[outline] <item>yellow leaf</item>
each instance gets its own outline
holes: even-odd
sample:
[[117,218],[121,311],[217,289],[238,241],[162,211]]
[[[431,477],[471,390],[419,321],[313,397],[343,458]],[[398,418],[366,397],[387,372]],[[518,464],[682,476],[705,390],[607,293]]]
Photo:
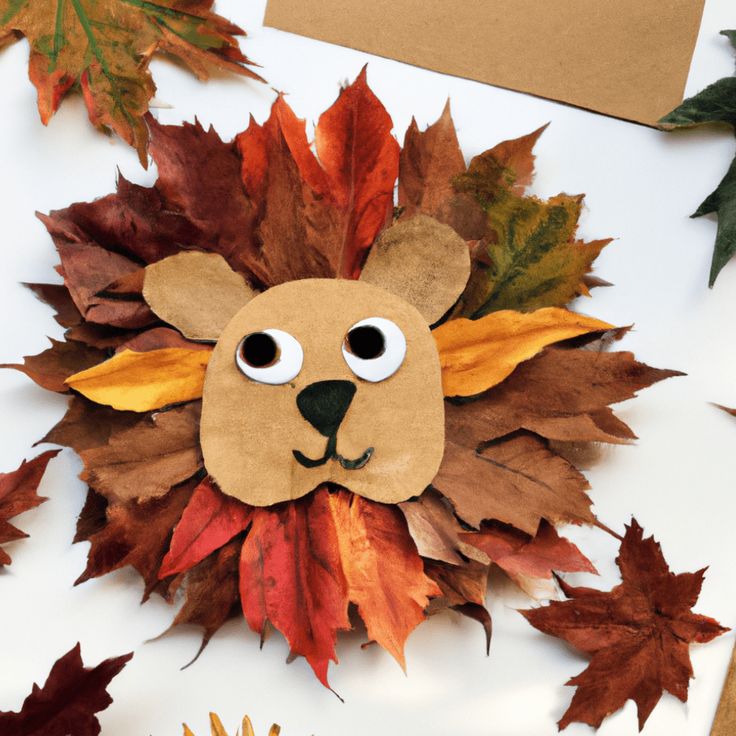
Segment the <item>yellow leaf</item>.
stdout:
[[474,396],[499,383],[512,373],[518,364],[532,357],[545,347],[556,342],[588,333],[613,328],[608,323],[559,308],[547,308],[528,313],[506,310],[493,312],[478,320],[471,320],[463,318],[448,321],[433,331],[440,356],[444,396]]
[[125,350],[106,361],[69,377],[65,382],[68,386],[96,403],[109,405],[116,409],[143,412],[182,402],[200,398],[202,394],[205,372],[211,354],[210,350],[192,350],[184,348],[166,348],[141,353]]
[[[210,720],[211,736],[228,736],[220,719],[215,713],[210,713]],[[242,723],[242,728],[237,736],[255,736],[251,722],[248,716],[244,716]],[[279,736],[280,732],[280,726],[273,724],[270,729],[268,736]],[[194,736],[193,732],[184,724],[183,736]]]

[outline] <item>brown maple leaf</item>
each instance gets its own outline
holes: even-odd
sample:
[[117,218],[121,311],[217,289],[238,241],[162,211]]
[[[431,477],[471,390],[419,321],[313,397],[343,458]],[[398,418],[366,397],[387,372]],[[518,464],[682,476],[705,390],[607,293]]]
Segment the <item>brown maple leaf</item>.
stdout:
[[[29,536],[11,524],[8,520],[43,503],[47,498],[38,496],[37,490],[49,461],[58,454],[59,450],[51,450],[43,453],[30,461],[24,461],[18,469],[12,472],[0,474],[0,544]],[[0,547],[0,567],[11,564],[11,558],[7,552]]]
[[80,644],[78,644],[54,664],[43,687],[34,684],[32,691],[25,700],[20,712],[0,712],[0,733],[6,736],[96,736],[102,731],[96,714],[105,709],[113,702],[107,691],[108,685],[132,657],[132,653],[105,660],[94,668],[85,668],[82,661]]
[[654,537],[643,538],[643,528],[633,519],[622,541],[617,561],[623,582],[608,592],[562,584],[563,590],[570,599],[522,612],[529,622],[541,631],[563,639],[580,651],[591,656],[590,665],[566,684],[578,686],[571,703],[559,723],[560,730],[577,721],[598,727],[605,717],[618,710],[630,699],[637,704],[640,731],[665,690],[683,701],[687,700],[689,679],[693,676],[689,655],[689,644],[707,642],[728,630],[711,618],[690,612],[698,599],[705,571],[677,574],[671,572]]
[[156,88],[149,70],[150,59],[158,50],[179,59],[201,79],[208,78],[210,69],[218,68],[263,81],[261,77],[249,68],[254,65],[239,49],[236,36],[244,35],[242,29],[212,12],[213,0],[159,0],[152,2],[137,0],[29,0],[23,3],[0,0],[0,44],[25,36],[30,44],[29,76],[38,91],[38,106],[42,122],[46,125],[68,92],[74,88],[81,88],[90,120],[96,126],[112,129],[138,150],[142,165],[147,166],[148,131],[143,118]]

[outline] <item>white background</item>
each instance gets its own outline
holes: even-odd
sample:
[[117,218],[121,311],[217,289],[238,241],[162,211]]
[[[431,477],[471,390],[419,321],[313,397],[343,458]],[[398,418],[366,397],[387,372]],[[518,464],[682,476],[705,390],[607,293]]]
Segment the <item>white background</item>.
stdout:
[[[250,31],[243,49],[262,64],[270,87],[223,75],[204,85],[170,62],[153,62],[161,121],[171,124],[198,117],[228,139],[246,126],[251,113],[262,122],[278,88],[287,92],[295,112],[313,122],[336,98],[340,81],[353,79],[368,60],[370,84],[391,114],[400,140],[413,114],[423,127],[437,119],[449,95],[462,146],[467,156],[552,121],[537,146],[536,194],[588,193],[580,230],[585,238],[617,237],[597,261],[597,273],[616,286],[597,290],[577,308],[614,323],[637,325],[623,345],[654,366],[682,369],[690,375],[657,385],[619,409],[641,438],[635,446],[609,448],[589,474],[596,514],[619,531],[632,514],[660,540],[674,572],[710,567],[697,610],[736,625],[733,564],[736,560],[736,422],[708,403],[736,404],[736,261],[726,267],[713,291],[706,287],[715,220],[686,218],[724,175],[736,147],[725,131],[695,131],[672,135],[524,95],[442,75],[261,27],[265,1],[219,0],[216,9]],[[585,667],[585,660],[558,641],[534,631],[515,610],[529,602],[501,580],[495,580],[489,597],[495,632],[489,659],[478,624],[447,613],[422,624],[407,643],[408,676],[377,646],[361,651],[361,633],[342,637],[330,680],[346,704],[320,686],[303,659],[286,666],[287,645],[274,635],[259,652],[258,639],[239,619],[226,625],[191,669],[179,671],[198,649],[198,632],[190,628],[146,644],[167,628],[175,611],[158,599],[139,607],[142,586],[136,575],[125,570],[75,588],[71,585],[84,568],[87,544],[71,545],[75,520],[85,498],[78,459],[68,450],[52,462],[40,491],[52,500],[17,520],[32,538],[9,545],[14,564],[0,576],[0,710],[17,709],[34,681],[43,682],[54,660],[80,641],[87,664],[135,649],[135,658],[109,688],[116,702],[101,715],[104,736],[174,736],[185,720],[199,736],[207,733],[207,712],[215,709],[232,731],[243,713],[249,712],[260,735],[276,720],[286,736],[366,736],[370,734],[440,736],[542,736],[553,734],[573,692],[562,684]],[[0,248],[0,362],[44,350],[45,335],[61,335],[48,309],[18,284],[22,281],[56,281],[52,243],[33,213],[104,195],[113,189],[117,167],[134,182],[153,183],[156,172],[139,168],[135,153],[119,140],[98,134],[87,123],[80,98],[69,99],[47,129],[40,124],[26,70],[28,48],[23,41],[0,53],[0,162]],[[0,470],[10,470],[37,452],[30,447],[64,412],[65,398],[44,392],[18,373],[0,372]],[[730,634],[709,645],[692,647],[695,676],[687,706],[666,695],[647,722],[646,735],[708,734],[733,640]],[[733,55],[719,30],[736,26],[736,11],[729,0],[708,0],[687,90],[689,94],[733,70]],[[571,579],[608,588],[617,582],[614,543],[600,531],[583,529],[570,532],[602,572],[600,580],[580,575]],[[600,736],[636,733],[635,707],[630,703],[601,727]],[[590,732],[577,724],[566,731],[572,736]]]

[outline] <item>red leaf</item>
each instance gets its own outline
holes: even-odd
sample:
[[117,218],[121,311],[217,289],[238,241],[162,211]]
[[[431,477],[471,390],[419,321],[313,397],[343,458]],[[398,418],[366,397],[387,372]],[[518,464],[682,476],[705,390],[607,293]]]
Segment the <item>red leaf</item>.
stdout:
[[270,507],[254,509],[252,526],[242,548],[240,568],[240,592],[244,615],[251,628],[262,634],[267,620],[285,636],[293,652],[306,658],[320,681],[328,688],[327,672],[329,660],[337,661],[335,650],[337,631],[349,629],[347,587],[340,558],[336,529],[332,519],[328,492],[323,489],[298,500]]
[[652,537],[644,539],[642,528],[633,519],[623,540],[617,560],[623,581],[609,592],[564,586],[564,591],[572,599],[521,612],[532,625],[544,632],[561,638],[592,657],[589,667],[566,683],[578,687],[569,707],[559,723],[561,730],[573,722],[582,722],[598,728],[604,718],[622,707],[629,698],[637,704],[640,731],[665,689],[683,701],[687,701],[688,681],[693,675],[688,646],[691,642],[707,642],[727,630],[711,618],[692,613],[690,609],[697,602],[705,571],[675,575],[670,572],[659,545]]
[[43,687],[34,684],[32,692],[25,700],[20,712],[0,712],[0,733],[7,736],[97,736],[101,730],[99,722],[95,714],[107,708],[113,701],[107,691],[108,685],[132,657],[132,653],[105,660],[93,669],[84,668],[79,643],[74,648],[55,663]]
[[384,107],[368,86],[365,67],[355,82],[343,90],[335,104],[321,116],[315,130],[315,140],[318,157],[331,182],[331,191],[347,215],[344,233],[344,240],[337,276],[357,279],[366,252],[379,232],[391,218],[393,204],[393,188],[398,175],[399,145],[391,134],[392,122]]
[[[52,450],[43,453],[30,461],[24,461],[18,469],[12,472],[0,474],[0,544],[29,536],[10,524],[7,520],[35,507],[48,499],[37,495],[37,489],[44,474],[49,461],[58,454],[61,450]],[[12,558],[0,547],[0,566],[10,564]]]
[[574,544],[558,535],[554,527],[542,520],[537,534],[533,537],[508,525],[494,523],[483,527],[479,533],[464,533],[460,536],[467,542],[480,549],[513,580],[521,587],[529,592],[529,579],[552,579],[552,571],[571,572],[586,572],[597,573],[596,569]]
[[209,476],[197,486],[180,520],[175,529],[169,550],[164,559],[158,575],[161,579],[190,569],[246,528],[250,522],[253,513],[253,509],[234,498],[227,496],[219,491]]

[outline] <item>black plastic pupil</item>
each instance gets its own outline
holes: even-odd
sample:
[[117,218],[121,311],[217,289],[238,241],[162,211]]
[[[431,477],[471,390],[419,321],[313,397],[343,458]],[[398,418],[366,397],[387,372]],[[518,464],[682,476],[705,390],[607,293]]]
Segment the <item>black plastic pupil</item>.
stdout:
[[256,368],[269,366],[278,358],[278,347],[273,337],[265,333],[261,332],[249,335],[244,339],[241,350],[242,357],[249,365]]
[[348,333],[347,338],[350,352],[359,358],[368,360],[377,358],[385,351],[385,341],[383,333],[375,327],[366,325],[354,328]]

